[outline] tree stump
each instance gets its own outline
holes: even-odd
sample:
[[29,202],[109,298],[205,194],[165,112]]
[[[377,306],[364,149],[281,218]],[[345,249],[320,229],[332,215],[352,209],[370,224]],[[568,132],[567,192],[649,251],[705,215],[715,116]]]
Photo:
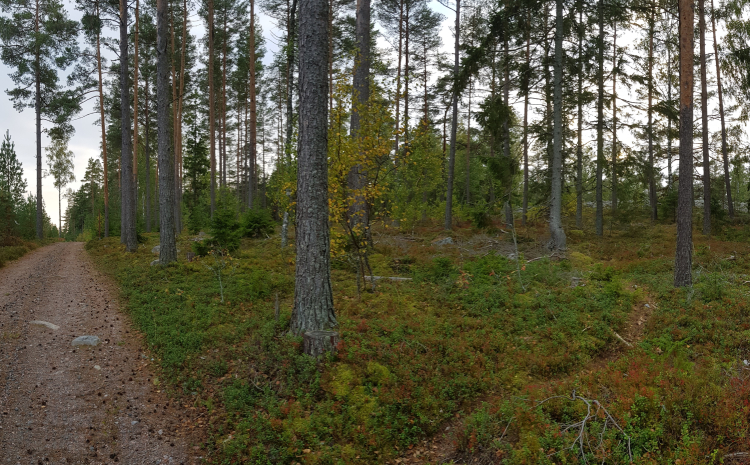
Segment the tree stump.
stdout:
[[325,331],[319,330],[317,331],[309,331],[303,334],[303,349],[304,353],[316,358],[328,352],[336,353],[339,337],[339,333],[332,331]]

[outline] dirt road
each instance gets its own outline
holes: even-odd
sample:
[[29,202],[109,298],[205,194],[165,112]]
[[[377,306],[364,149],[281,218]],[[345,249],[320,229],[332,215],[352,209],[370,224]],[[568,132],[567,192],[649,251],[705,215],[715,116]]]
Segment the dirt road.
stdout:
[[[80,243],[58,243],[37,250],[0,270],[0,464],[190,464],[201,462],[188,438],[180,437],[176,430],[182,408],[158,391],[148,367],[150,360],[140,351],[140,343],[126,316],[119,312],[115,290],[95,268]],[[73,347],[70,342],[80,335],[96,335],[102,342],[97,347]],[[60,327],[55,329],[32,321],[43,321]]]

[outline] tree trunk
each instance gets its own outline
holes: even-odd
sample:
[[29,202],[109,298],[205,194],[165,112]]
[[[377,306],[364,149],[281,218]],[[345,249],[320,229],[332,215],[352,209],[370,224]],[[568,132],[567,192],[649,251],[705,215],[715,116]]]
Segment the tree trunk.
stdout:
[[400,129],[400,109],[401,87],[401,67],[403,52],[402,48],[403,44],[403,18],[404,0],[401,0],[399,4],[399,39],[397,65],[396,85],[395,108],[395,133],[394,156],[398,157]]
[[[96,54],[97,53],[98,88],[99,94],[101,132],[102,138],[103,172],[104,204],[104,237],[109,237],[109,201],[108,178],[108,160],[107,156],[106,125],[103,90],[102,65],[100,39],[99,31],[96,38],[97,46]],[[99,4],[97,1],[96,6],[96,14],[99,15]]]
[[174,175],[173,158],[170,153],[169,120],[169,66],[169,57],[167,49],[168,35],[167,0],[157,0],[157,45],[156,49],[157,59],[157,123],[159,180],[160,248],[159,263],[163,266],[177,260],[174,218]]
[[[503,44],[504,51],[503,56],[503,101],[506,108],[510,107],[509,93],[510,91],[510,59],[508,39],[506,32]],[[512,206],[512,175],[505,187],[504,198],[505,222],[508,227],[514,228],[514,222]],[[504,136],[503,147],[503,155],[508,162],[508,166],[512,166],[510,148],[510,131],[508,118],[505,118],[503,125],[503,132]]]
[[470,77],[468,88],[468,103],[467,126],[467,137],[465,159],[465,167],[466,171],[465,176],[465,204],[470,205],[470,168],[471,146],[471,101],[473,80]]
[[728,211],[730,218],[734,218],[734,207],[731,189],[729,170],[726,130],[725,125],[725,118],[723,102],[723,92],[721,80],[720,63],[716,34],[715,10],[714,9],[713,0],[711,0],[713,39],[714,56],[716,63],[716,69],[717,85],[719,105],[719,113],[721,125],[722,155],[724,175],[726,193],[727,197]]
[[254,12],[255,0],[250,0],[250,13],[251,17],[250,24],[250,80],[249,78],[250,105],[249,150],[250,148],[249,159],[250,169],[248,187],[248,205],[250,209],[254,208],[254,200],[253,196],[256,184],[256,172],[255,167],[257,159],[257,117],[256,94],[256,70],[255,63],[256,59],[255,52],[255,19]]
[[708,128],[708,106],[707,75],[705,41],[705,32],[706,28],[705,17],[705,0],[699,0],[699,5],[700,63],[701,85],[702,138],[703,168],[703,199],[704,203],[703,208],[704,212],[703,219],[703,234],[710,236],[711,232],[711,190],[709,145]]
[[133,212],[134,196],[133,187],[132,157],[130,111],[130,95],[128,81],[129,77],[128,48],[128,12],[126,0],[120,0],[120,94],[121,116],[121,135],[122,139],[121,152],[121,242],[124,243],[128,252],[136,252],[137,248],[135,225],[135,218]]
[[674,278],[675,287],[688,286],[692,284],[692,217],[693,195],[693,83],[694,49],[693,45],[694,25],[694,3],[690,0],[678,0],[680,22],[679,27],[680,57],[680,113],[679,182],[677,216],[677,237]]
[[654,87],[653,70],[654,54],[653,40],[655,33],[655,21],[653,11],[649,15],[649,52],[648,59],[648,124],[647,128],[648,144],[648,168],[649,190],[649,197],[652,221],[656,221],[658,217],[656,185],[656,171],[654,161],[653,132],[653,99]]
[[209,129],[210,151],[210,207],[211,217],[213,218],[216,206],[216,163],[215,116],[215,101],[214,68],[215,55],[214,46],[215,33],[214,24],[214,4],[213,0],[208,0],[208,36],[209,48],[208,71],[209,112]]
[[146,232],[151,233],[151,185],[150,142],[149,133],[150,135],[149,86],[148,80],[146,80],[144,89],[145,91],[145,135],[144,152],[146,173],[145,196],[145,220]]
[[228,13],[225,9],[224,14],[224,21],[223,26],[224,40],[222,49],[223,53],[222,60],[222,118],[222,160],[223,158],[222,178],[221,185],[226,187],[227,183],[228,160],[227,151],[227,130],[228,126],[227,103],[227,44],[229,40],[227,26],[227,17]]
[[331,352],[335,353],[337,350],[338,344],[340,340],[338,333],[333,331],[309,331],[303,334],[303,352],[306,354],[316,358],[324,354]]
[[[617,76],[617,47],[616,43],[617,35],[617,21],[613,22],[613,58],[612,77],[613,81],[612,106],[613,110],[612,117],[612,128],[611,171],[612,181],[611,204],[611,211],[613,216],[617,214],[618,194],[618,185],[617,162],[618,153],[617,144],[617,96],[616,92]],[[652,153],[652,145],[649,141],[650,146],[649,153]],[[649,134],[651,125],[649,122]],[[649,113],[651,106],[649,103]],[[650,39],[653,40],[653,34]]]
[[[528,120],[529,98],[529,87],[530,83],[527,75],[524,79],[524,111],[523,134],[523,189],[522,212],[522,225],[526,226],[528,206],[529,168],[528,159],[529,142],[528,141]],[[530,25],[527,17],[526,48],[526,63],[530,70],[531,65],[530,46],[531,43],[529,29]]]
[[551,237],[549,246],[551,250],[566,250],[566,238],[562,223],[562,130],[563,123],[562,119],[563,53],[563,7],[562,0],[556,0],[555,56],[554,79],[554,119],[553,150],[551,182],[550,233]]
[[452,99],[452,114],[451,135],[448,166],[445,217],[445,222],[444,227],[447,231],[452,229],[452,206],[453,194],[454,174],[456,150],[458,117],[458,103],[457,80],[460,68],[459,62],[460,58],[460,8],[461,0],[456,0],[455,38],[454,55],[454,77]]
[[[43,209],[42,186],[42,168],[41,113],[42,106],[41,101],[41,66],[39,54],[35,56],[35,102],[36,132],[37,179],[36,214],[36,236],[40,241],[43,237]],[[35,31],[39,34],[40,26],[40,18],[39,3],[37,0],[35,12]]]
[[583,228],[583,148],[582,143],[583,121],[583,106],[582,102],[583,90],[583,61],[582,57],[583,27],[583,9],[579,10],[578,53],[578,58],[579,64],[577,68],[578,75],[577,90],[577,136],[576,159],[576,226],[579,230]]
[[[289,14],[287,54],[287,110],[287,121],[285,147],[285,163],[290,170],[291,167],[292,140],[293,130],[293,107],[294,57],[296,14],[298,0],[293,0]],[[283,216],[282,225],[281,242],[282,250],[285,248],[288,240],[289,212],[285,211]],[[286,194],[291,204],[291,195],[287,190]]]
[[137,221],[137,206],[138,174],[138,108],[139,110],[138,101],[139,69],[139,0],[136,0],[135,13],[134,48],[134,55],[133,86],[134,92],[133,103],[133,158],[132,162],[133,166],[133,197],[132,212],[134,225]]
[[595,223],[596,233],[599,237],[603,235],[603,191],[602,180],[605,161],[604,156],[604,139],[603,135],[604,125],[604,20],[604,9],[603,0],[599,0],[598,5],[598,22],[599,34],[597,42],[597,61],[598,65],[597,74],[597,88],[598,92],[597,105],[597,148],[596,171],[596,212]]
[[299,336],[309,331],[328,330],[338,325],[334,311],[330,272],[330,245],[328,221],[327,110],[328,87],[326,61],[328,41],[327,26],[327,0],[301,0],[300,5],[300,115],[297,194],[297,221],[296,244],[297,252],[295,282],[295,299],[291,322],[291,332]]
[[[667,189],[671,192],[673,179],[672,170],[672,132],[671,134],[672,126],[672,118],[667,118],[667,158],[668,166],[667,164],[668,174]],[[668,32],[666,47],[667,49],[667,99],[671,106],[672,98],[672,67],[671,69],[672,61],[671,33]]]

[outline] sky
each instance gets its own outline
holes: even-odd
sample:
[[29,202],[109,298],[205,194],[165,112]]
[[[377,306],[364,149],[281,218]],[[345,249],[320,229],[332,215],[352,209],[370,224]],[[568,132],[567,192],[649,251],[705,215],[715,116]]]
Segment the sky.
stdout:
[[[35,121],[33,109],[28,108],[19,113],[13,106],[5,91],[14,87],[9,75],[12,70],[4,64],[0,62],[0,131],[4,134],[9,131],[19,159],[22,164],[29,192],[36,194],[36,162]],[[90,114],[93,110],[93,101],[86,102],[82,112],[74,122],[75,132],[70,141],[69,148],[75,155],[74,164],[76,181],[65,187],[76,190],[80,187],[85,171],[88,159],[100,157],[101,130],[99,124],[95,124],[98,118],[97,114]],[[59,222],[58,193],[54,186],[51,176],[42,179],[42,193],[46,211],[55,225]],[[264,60],[270,62],[278,48],[273,38],[281,35],[270,18],[259,12],[259,22],[266,38],[266,46],[268,50]],[[201,36],[204,32],[204,26],[198,15],[193,13],[191,34]],[[450,20],[444,22],[442,33],[444,47],[451,47],[453,35],[449,28]],[[71,18],[78,20],[82,16],[74,7],[74,2],[70,0],[63,0]],[[430,6],[447,17],[451,17],[453,13],[434,0]],[[50,141],[43,133],[42,150],[43,173],[47,171],[45,148]],[[63,197],[61,209],[66,210],[66,202]],[[109,31],[110,36],[117,33]],[[379,46],[384,47],[384,42]]]

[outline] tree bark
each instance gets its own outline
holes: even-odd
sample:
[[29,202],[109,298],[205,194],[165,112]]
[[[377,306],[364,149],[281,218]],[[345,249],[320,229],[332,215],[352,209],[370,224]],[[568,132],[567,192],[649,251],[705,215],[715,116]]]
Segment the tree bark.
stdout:
[[603,135],[604,125],[604,20],[604,9],[603,0],[599,0],[598,5],[598,22],[599,34],[597,42],[597,61],[598,65],[597,74],[597,87],[598,91],[597,106],[597,147],[596,170],[596,214],[595,221],[596,235],[603,236],[603,171],[605,162],[604,155],[604,139]]
[[577,136],[576,159],[576,226],[579,230],[583,228],[583,149],[582,143],[583,121],[583,105],[582,101],[583,89],[583,64],[582,60],[583,24],[583,9],[579,10],[578,39],[578,55],[579,65],[577,68],[578,75],[577,84]]
[[169,120],[169,58],[167,49],[168,35],[167,0],[157,0],[157,45],[156,49],[157,59],[157,124],[159,179],[160,250],[159,263],[163,266],[177,260],[174,216],[174,175],[173,158],[170,153]]
[[[510,61],[509,47],[507,33],[508,27],[506,21],[505,32],[505,37],[503,43],[503,101],[506,108],[510,107],[509,93],[510,93]],[[512,176],[510,176],[509,181],[505,187],[504,198],[505,223],[509,227],[514,228],[514,221],[512,205]],[[510,148],[510,131],[508,118],[505,118],[503,125],[503,133],[504,137],[503,144],[503,157],[508,161],[508,166],[512,166]]]
[[146,232],[150,233],[151,231],[151,181],[150,146],[150,132],[149,89],[149,84],[147,78],[144,86],[145,94],[145,134],[144,153],[146,173],[145,191],[145,220]]
[[453,194],[454,174],[456,151],[458,116],[458,103],[457,80],[460,68],[459,62],[460,58],[460,10],[461,0],[456,0],[455,38],[454,55],[454,79],[452,97],[452,113],[451,136],[448,165],[446,198],[445,219],[444,229],[448,230],[452,230],[452,206]]
[[128,82],[129,76],[128,49],[128,17],[127,0],[120,0],[120,94],[121,116],[121,134],[122,138],[121,153],[121,242],[124,243],[128,252],[135,252],[137,248],[134,213],[133,208],[134,200],[133,183],[130,108],[130,95]]
[[138,138],[139,134],[138,129],[138,116],[139,104],[138,100],[139,70],[139,0],[136,0],[135,13],[134,42],[134,63],[133,78],[134,82],[133,87],[134,91],[133,118],[133,158],[132,162],[133,166],[133,197],[132,212],[134,224],[137,222],[137,204],[138,198],[137,194],[138,186]]
[[713,0],[711,0],[713,39],[714,54],[716,65],[717,88],[718,92],[719,108],[719,112],[721,127],[722,153],[724,176],[727,199],[728,211],[730,218],[734,218],[734,207],[730,181],[727,142],[725,123],[725,118],[723,102],[723,90],[721,80],[720,61],[716,36],[715,10],[714,9]]
[[[613,81],[612,106],[613,111],[612,116],[612,128],[611,171],[612,181],[611,204],[611,211],[613,216],[617,214],[618,194],[618,186],[617,163],[618,152],[617,147],[617,95],[616,91],[617,77],[617,47],[616,43],[617,37],[617,21],[613,22],[613,56],[612,77]],[[649,141],[650,146],[649,153],[652,153],[652,145]],[[651,123],[649,123],[649,134],[651,130]],[[651,106],[649,103],[649,113]],[[653,40],[653,34],[650,39]]]
[[674,287],[688,286],[692,284],[692,217],[693,195],[693,79],[694,53],[693,41],[694,29],[694,4],[692,0],[678,0],[680,22],[679,27],[680,57],[680,116],[679,177],[677,219],[677,238],[674,277]]
[[655,32],[654,28],[655,24],[654,14],[651,10],[649,18],[649,39],[648,72],[648,124],[647,128],[648,144],[648,169],[649,191],[649,198],[652,221],[656,221],[658,217],[656,185],[656,171],[654,161],[653,132],[653,104],[654,82],[653,74],[654,54],[654,44],[653,44]]
[[295,282],[295,301],[291,321],[291,332],[300,335],[309,331],[328,330],[338,325],[334,311],[330,272],[330,245],[328,221],[327,112],[328,85],[326,60],[320,58],[327,56],[328,37],[327,28],[327,0],[300,0],[300,114],[297,194],[297,221],[296,244],[297,252]]
[[[529,146],[528,137],[528,119],[529,97],[529,86],[530,84],[528,76],[524,78],[524,111],[523,134],[523,189],[522,212],[522,225],[526,226],[528,206],[528,199],[529,177],[528,168],[529,170],[528,155]],[[527,28],[526,37],[526,64],[529,70],[531,63],[530,46],[531,42],[530,35]],[[529,29],[530,25],[527,17],[527,23],[526,27]]]
[[213,0],[208,0],[208,35],[209,48],[208,71],[209,112],[209,130],[210,152],[210,207],[211,217],[213,218],[216,206],[216,159],[215,120],[215,101],[214,68],[215,55],[214,46],[215,33],[214,24],[214,4]]
[[551,237],[550,242],[550,250],[566,250],[566,238],[562,223],[562,124],[562,116],[563,44],[563,5],[562,0],[556,0],[555,56],[554,79],[554,122],[551,191],[550,226]]
[[[36,231],[37,239],[41,240],[43,237],[43,209],[42,186],[42,163],[41,122],[41,69],[40,57],[38,52],[35,58],[35,93],[36,141],[37,175],[36,218]],[[40,10],[39,1],[37,1],[35,12],[35,30],[39,34],[40,26]]]
[[[104,209],[104,237],[109,237],[109,201],[108,178],[108,160],[107,155],[106,126],[103,87],[101,50],[100,41],[101,32],[97,32],[96,42],[97,44],[97,57],[98,85],[100,109],[100,118],[102,142],[103,168]],[[96,4],[96,14],[99,15],[99,1]]]
[[703,235],[711,235],[711,190],[709,145],[708,128],[708,106],[707,73],[705,43],[705,32],[706,28],[705,17],[705,0],[699,0],[700,65],[701,85],[702,136],[703,170],[703,199],[704,203],[703,208],[704,212],[703,219]]
[[338,333],[333,331],[307,331],[303,337],[303,352],[306,354],[316,358],[330,352],[335,353],[340,339]]
[[250,77],[249,82],[250,90],[250,116],[249,139],[249,150],[250,148],[249,159],[250,169],[248,187],[248,205],[250,209],[254,208],[254,200],[253,196],[256,184],[256,172],[255,167],[257,160],[257,117],[256,94],[256,70],[255,63],[256,59],[255,50],[255,19],[254,12],[255,0],[250,0],[250,13],[251,17],[250,24]]

